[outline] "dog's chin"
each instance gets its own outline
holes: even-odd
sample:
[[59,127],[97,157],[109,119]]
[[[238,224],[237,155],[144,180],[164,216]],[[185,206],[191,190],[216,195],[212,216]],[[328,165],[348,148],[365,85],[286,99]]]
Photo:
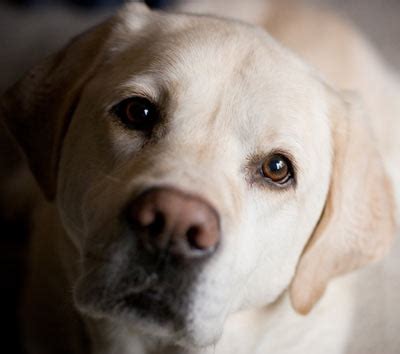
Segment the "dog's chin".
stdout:
[[223,319],[212,321],[202,317],[202,311],[190,311],[189,301],[181,298],[168,298],[162,290],[155,288],[151,288],[135,293],[129,293],[123,296],[108,297],[107,299],[101,298],[102,291],[94,287],[89,291],[90,286],[82,280],[76,284],[74,295],[75,303],[79,311],[88,317],[96,319],[105,319],[118,326],[125,328],[127,332],[135,336],[141,335],[168,343],[190,348],[196,347],[200,348],[214,344],[221,336],[223,325]]
[[220,337],[222,330],[222,321],[211,321],[202,316],[203,311],[193,310],[202,306],[193,306],[193,301],[189,292],[183,293],[176,288],[157,283],[149,282],[129,291],[119,292],[94,285],[90,277],[82,277],[76,284],[74,294],[75,304],[79,311],[92,318],[101,319],[106,319],[115,324],[124,327],[130,334],[151,337],[173,344],[177,344],[183,347],[204,347],[215,343]]
[[196,347],[201,348],[214,344],[221,336],[223,327],[218,325],[219,321],[212,323],[201,317],[201,314],[185,314],[173,311],[175,306],[161,301],[153,291],[149,293],[144,292],[139,294],[130,295],[113,308],[106,308],[96,301],[83,303],[79,299],[79,295],[75,296],[77,309],[90,318],[106,320],[120,328],[125,328],[126,331],[134,336],[143,336],[148,339],[154,338],[158,342],[164,342],[169,344],[173,344],[188,348],[192,348]]
[[148,313],[144,316],[135,312],[128,316],[121,316],[118,321],[122,325],[133,335],[141,334],[148,338],[154,338],[157,342],[177,345],[184,348],[203,348],[215,344],[222,336],[223,323],[219,321],[210,322],[205,319],[199,314],[194,315],[190,314],[186,317],[184,322],[177,322],[172,318],[160,322],[157,316],[153,316]]
[[123,318],[120,319],[120,323],[133,335],[137,335],[138,333],[148,338],[154,338],[157,342],[161,343],[177,345],[184,348],[204,348],[214,344],[221,338],[223,326],[215,326],[215,323],[207,323],[201,316],[193,317],[185,322],[183,326],[179,327],[172,321],[161,323],[149,317],[137,317],[134,321]]

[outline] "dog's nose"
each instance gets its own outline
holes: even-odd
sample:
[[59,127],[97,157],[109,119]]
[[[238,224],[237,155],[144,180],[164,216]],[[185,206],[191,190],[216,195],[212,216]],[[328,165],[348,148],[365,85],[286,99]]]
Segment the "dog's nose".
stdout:
[[186,258],[192,258],[204,256],[213,252],[218,244],[220,239],[220,230],[218,214],[213,207],[199,197],[187,194],[178,190],[170,188],[155,188],[144,192],[135,199],[129,208],[128,213],[128,218],[136,233],[146,247],[154,252],[167,252]]

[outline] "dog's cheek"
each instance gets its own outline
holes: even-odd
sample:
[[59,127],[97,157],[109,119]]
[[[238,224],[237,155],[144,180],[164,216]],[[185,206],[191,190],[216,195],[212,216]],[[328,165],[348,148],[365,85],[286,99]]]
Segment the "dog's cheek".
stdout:
[[116,173],[119,147],[116,143],[116,134],[111,119],[97,106],[95,110],[90,102],[95,100],[90,90],[81,97],[81,102],[75,114],[63,143],[59,167],[57,201],[63,223],[69,235],[78,243],[84,238],[88,227],[93,227],[86,224],[88,220],[93,220],[92,214],[100,213],[110,215],[114,212],[108,200],[102,203],[98,202],[118,177],[113,179]]
[[[85,194],[95,182],[95,179],[93,178],[95,165],[86,161],[90,161],[88,148],[88,141],[87,136],[78,140],[74,139],[73,129],[71,133],[65,139],[60,162],[57,198],[58,207],[63,224],[69,236],[73,238],[75,243],[79,244],[84,235],[84,225],[82,212],[83,212],[82,206]],[[79,140],[86,140],[85,146]]]
[[[217,268],[220,278],[215,284],[221,284],[221,292],[230,290],[227,301],[230,305],[230,313],[267,305],[274,302],[285,290],[289,284],[294,273],[296,264],[307,237],[307,229],[303,223],[301,213],[295,200],[289,197],[275,197],[275,201],[271,195],[266,196],[262,191],[250,191],[245,202],[246,207],[242,216],[235,225],[235,230],[228,236],[231,240],[220,264]],[[228,274],[224,274],[225,269],[231,270]]]

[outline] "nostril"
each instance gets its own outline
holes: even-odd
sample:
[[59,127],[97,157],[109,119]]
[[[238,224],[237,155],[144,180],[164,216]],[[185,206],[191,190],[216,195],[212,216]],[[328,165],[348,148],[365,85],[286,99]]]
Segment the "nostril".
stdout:
[[212,207],[198,197],[189,195],[176,190],[165,188],[160,188],[147,191],[137,197],[128,208],[128,221],[133,230],[133,235],[140,241],[140,245],[145,247],[150,253],[161,252],[164,254],[170,253],[178,256],[190,258],[211,254],[216,248],[219,242],[220,233],[218,215]]
[[164,231],[166,223],[165,217],[163,213],[159,211],[157,211],[154,215],[154,219],[147,226],[148,231],[151,236],[155,237],[159,235]]
[[199,227],[197,226],[192,226],[187,230],[186,235],[186,236],[188,243],[192,249],[202,250],[207,247],[204,247],[199,242],[199,238],[201,231]]

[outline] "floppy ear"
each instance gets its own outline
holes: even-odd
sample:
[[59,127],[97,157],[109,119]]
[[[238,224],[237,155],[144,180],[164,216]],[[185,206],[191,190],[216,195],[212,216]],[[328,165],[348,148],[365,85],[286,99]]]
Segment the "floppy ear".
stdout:
[[374,145],[371,133],[367,125],[367,120],[359,104],[354,101],[350,103],[336,97],[332,117],[332,130],[334,150],[332,175],[330,189],[324,210],[320,220],[299,262],[290,290],[291,301],[295,310],[302,314],[307,314],[323,294],[329,281],[333,277],[346,273],[382,257],[388,248],[395,231],[393,194],[380,156]]
[[80,93],[84,85],[95,71],[98,64],[102,45],[107,37],[111,27],[111,20],[92,29],[76,38],[58,53],[48,58],[42,63],[34,68],[22,79],[7,91],[0,99],[0,108],[1,118],[20,146],[27,158],[28,163],[43,192],[48,199],[55,199],[57,167],[63,137],[67,129],[70,119],[79,100]]

